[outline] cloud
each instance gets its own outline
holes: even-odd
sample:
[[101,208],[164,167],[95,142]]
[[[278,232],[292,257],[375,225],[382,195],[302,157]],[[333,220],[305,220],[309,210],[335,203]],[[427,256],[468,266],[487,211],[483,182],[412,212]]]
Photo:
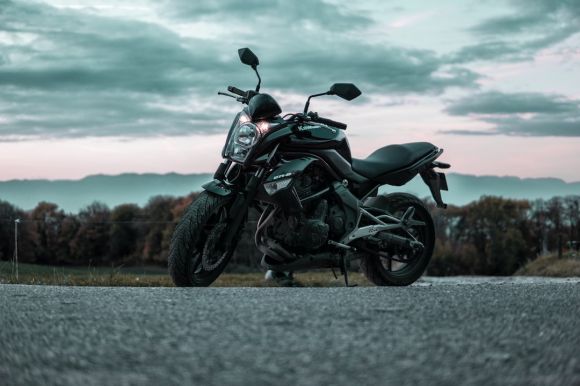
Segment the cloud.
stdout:
[[193,2],[185,0],[166,0],[160,4],[160,11],[182,23],[182,30],[194,29],[200,21],[211,24],[217,23],[236,32],[231,38],[236,44],[222,54],[230,56],[240,46],[251,46],[260,58],[265,86],[285,90],[307,93],[317,92],[338,81],[354,82],[366,93],[420,93],[439,94],[449,87],[475,87],[479,75],[467,69],[450,65],[433,51],[407,48],[389,45],[371,45],[352,32],[374,26],[374,20],[364,14],[354,12],[346,7],[320,0],[309,0],[301,2],[289,2],[281,0],[253,0],[246,2],[229,1],[214,3]]
[[172,104],[167,104],[167,98],[157,99],[140,94],[101,92],[86,92],[56,91],[49,94],[44,91],[25,92],[13,90],[12,95],[3,97],[3,103],[0,107],[0,116],[6,117],[5,121],[0,123],[0,141],[42,137],[61,138],[117,136],[122,137],[147,136],[163,136],[186,135],[195,132],[218,133],[230,124],[220,110],[210,105],[192,106],[182,109],[171,108],[178,105],[187,106],[193,102],[189,99],[174,98]]
[[[42,3],[0,1],[0,117],[0,139],[52,138],[92,136],[118,136],[127,137],[219,132],[227,129],[234,112],[239,106],[226,99],[216,99],[215,92],[229,84],[248,89],[256,84],[253,72],[238,62],[236,48],[250,45],[260,57],[264,91],[307,95],[324,90],[334,82],[347,81],[356,83],[366,94],[440,94],[450,87],[474,88],[479,75],[463,67],[450,65],[433,51],[370,44],[360,40],[350,31],[366,28],[373,22],[366,16],[320,0],[308,0],[307,4],[277,1],[218,2],[167,1],[150,5],[159,9],[159,19],[146,21],[132,19],[130,14],[104,15],[82,7],[58,8]],[[195,36],[200,22],[220,31],[219,37]]]
[[553,117],[540,116],[530,119],[526,119],[515,117],[491,119],[484,120],[497,126],[491,130],[445,130],[440,132],[444,134],[459,135],[487,136],[494,135],[504,135],[520,137],[580,137],[580,119],[572,116],[564,119]]
[[515,136],[542,136],[565,137],[580,137],[580,119],[577,114],[563,117],[555,117],[543,115],[539,115],[531,119],[522,119],[517,117],[503,118],[495,120],[489,120],[497,125],[497,132],[503,134]]
[[159,107],[161,100],[165,105],[191,103],[190,94],[202,101],[202,95],[212,84],[210,80],[222,71],[232,73],[234,66],[228,63],[216,64],[211,58],[218,56],[211,43],[192,39],[183,42],[173,33],[164,28],[152,24],[129,20],[120,20],[69,10],[56,9],[42,4],[5,2],[0,13],[0,30],[7,36],[29,36],[27,45],[18,45],[19,38],[8,42],[0,40],[5,59],[0,66],[0,113],[5,119],[0,126],[0,140],[97,136],[120,136],[183,135],[193,132],[216,132],[228,124],[223,121],[223,110],[199,103],[186,111]]
[[342,7],[319,0],[303,0],[299,2],[294,2],[283,0],[247,0],[243,1],[231,0],[222,0],[218,2],[201,2],[185,0],[165,0],[157,3],[161,11],[172,18],[187,21],[201,20],[226,21],[226,25],[233,23],[245,25],[254,24],[259,27],[265,24],[273,24],[285,28],[297,27],[301,28],[315,26],[319,29],[323,29],[341,32],[352,28],[364,28],[373,20],[362,13],[346,13]]
[[446,112],[452,115],[470,115],[474,114],[495,115],[514,114],[537,113],[548,114],[571,113],[578,112],[580,105],[578,101],[570,100],[562,96],[537,93],[505,93],[494,91],[475,94],[455,101],[446,108]]
[[564,0],[560,1],[546,0],[511,0],[515,13],[487,19],[473,26],[469,30],[474,36],[480,39],[478,43],[466,46],[448,56],[449,62],[459,64],[482,60],[497,60],[514,61],[531,60],[538,51],[562,42],[580,32],[580,0]]
[[536,30],[543,31],[548,27],[556,29],[573,25],[577,27],[580,20],[580,1],[576,0],[513,0],[512,3],[517,13],[514,15],[508,15],[490,18],[479,23],[471,28],[472,32],[488,35],[500,35],[518,33],[528,33]]
[[444,131],[444,133],[462,135],[489,135],[502,134],[514,136],[541,136],[580,137],[580,101],[569,99],[559,95],[555,95],[535,93],[514,93],[510,94],[498,92],[485,92],[454,101],[445,109],[449,114],[459,116],[470,116],[474,118],[493,125],[494,129],[486,131],[482,130],[476,131],[456,130]]

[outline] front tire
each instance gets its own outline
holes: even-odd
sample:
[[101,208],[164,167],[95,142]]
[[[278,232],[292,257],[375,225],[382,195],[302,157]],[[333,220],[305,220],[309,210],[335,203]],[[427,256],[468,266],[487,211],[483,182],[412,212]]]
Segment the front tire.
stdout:
[[393,261],[382,257],[377,254],[370,254],[362,258],[360,264],[361,270],[368,280],[374,284],[380,286],[406,286],[412,284],[422,276],[428,265],[434,249],[435,235],[433,220],[425,204],[415,196],[404,193],[394,193],[383,196],[376,197],[370,205],[387,211],[399,218],[411,205],[415,210],[414,219],[426,224],[423,226],[416,226],[412,228],[416,235],[417,240],[423,242],[424,248],[416,258],[407,264],[400,263],[396,263],[399,269],[393,270]]
[[223,271],[233,253],[234,248],[230,246],[229,250],[219,250],[219,239],[226,227],[224,220],[230,198],[223,197],[204,191],[198,197],[186,210],[176,228],[173,235],[168,260],[169,273],[175,285],[181,287],[205,287],[213,283]]

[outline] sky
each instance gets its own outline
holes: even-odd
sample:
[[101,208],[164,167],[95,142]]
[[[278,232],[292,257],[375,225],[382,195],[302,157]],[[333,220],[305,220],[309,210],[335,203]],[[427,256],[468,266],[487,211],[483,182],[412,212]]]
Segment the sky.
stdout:
[[440,159],[452,164],[452,171],[468,174],[531,177],[553,177],[580,182],[580,0],[377,1],[307,0],[296,2],[281,0],[208,1],[172,0],[141,1],[85,0],[49,0],[40,2],[0,0],[0,180],[44,178],[74,179],[93,174],[116,174],[125,172],[186,173],[213,172],[220,161],[220,154],[230,123],[241,105],[216,93],[231,84],[243,89],[255,88],[256,77],[249,67],[240,64],[236,49],[249,46],[260,59],[262,90],[276,97],[285,113],[300,111],[308,95],[325,91],[335,82],[354,82],[364,94],[351,103],[334,97],[316,98],[310,106],[322,116],[347,123],[353,157],[363,158],[379,147],[394,143],[429,141],[446,151]]

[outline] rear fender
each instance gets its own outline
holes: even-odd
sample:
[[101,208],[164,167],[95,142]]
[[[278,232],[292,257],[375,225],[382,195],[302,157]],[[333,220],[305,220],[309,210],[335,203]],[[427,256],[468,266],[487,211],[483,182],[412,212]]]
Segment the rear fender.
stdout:
[[447,169],[451,165],[435,161],[434,161],[420,171],[420,175],[425,183],[429,188],[437,207],[442,208],[447,208],[447,204],[444,203],[441,196],[441,190],[448,191],[448,187],[446,179],[446,175],[444,173],[435,171],[434,168],[442,168]]

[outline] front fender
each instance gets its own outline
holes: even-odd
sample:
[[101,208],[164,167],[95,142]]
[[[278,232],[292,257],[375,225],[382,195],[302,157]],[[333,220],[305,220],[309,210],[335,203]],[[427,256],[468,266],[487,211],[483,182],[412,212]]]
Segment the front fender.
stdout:
[[216,195],[224,197],[231,196],[234,194],[233,190],[225,183],[222,181],[215,179],[214,180],[209,182],[202,185],[202,188],[209,192],[216,194]]

